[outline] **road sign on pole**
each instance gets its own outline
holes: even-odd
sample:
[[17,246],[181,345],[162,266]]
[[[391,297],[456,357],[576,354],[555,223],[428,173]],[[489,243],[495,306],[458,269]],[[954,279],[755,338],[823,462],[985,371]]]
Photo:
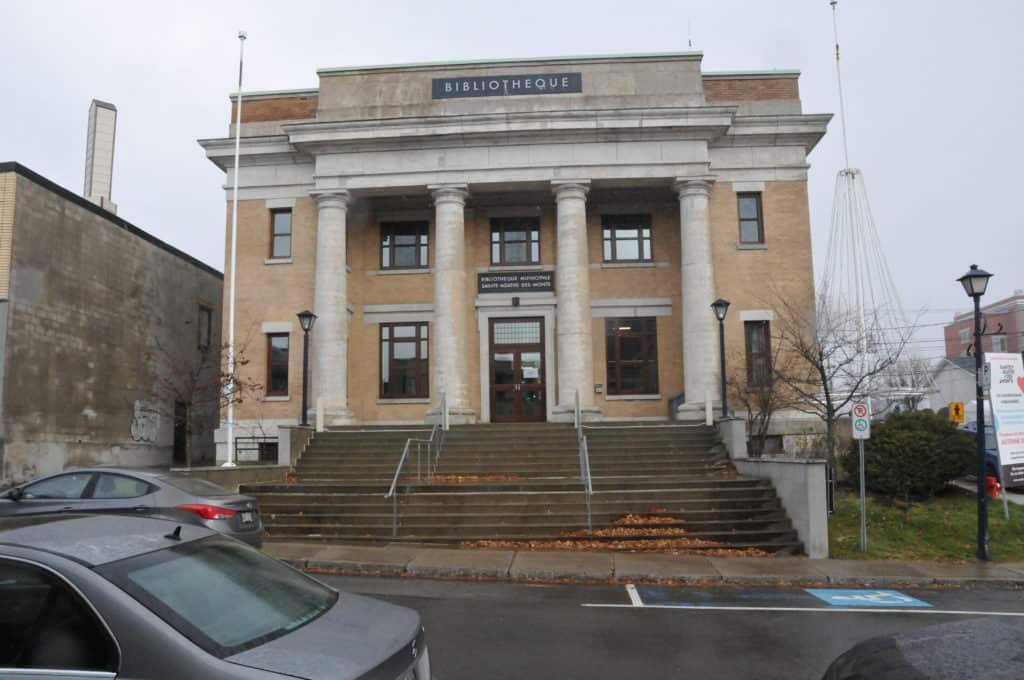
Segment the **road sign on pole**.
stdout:
[[860,550],[864,553],[867,549],[866,502],[865,468],[864,453],[864,440],[870,438],[870,413],[869,402],[855,402],[852,407],[852,430],[853,438],[858,440],[860,493],[860,516],[861,521],[860,534]]
[[949,413],[950,421],[956,424],[962,424],[965,420],[965,411],[963,402],[951,402],[949,405]]

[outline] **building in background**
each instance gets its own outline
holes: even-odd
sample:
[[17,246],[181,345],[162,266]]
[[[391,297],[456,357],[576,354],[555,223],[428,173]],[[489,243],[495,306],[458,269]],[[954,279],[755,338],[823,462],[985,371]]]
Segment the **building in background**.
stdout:
[[[249,361],[242,371],[265,386],[262,396],[235,409],[239,433],[264,432],[299,421],[303,337],[295,313],[308,308],[320,316],[312,333],[312,405],[323,410],[327,424],[436,422],[444,402],[454,422],[572,420],[577,397],[586,418],[628,420],[702,417],[706,400],[718,401],[718,327],[709,305],[720,296],[733,302],[726,321],[729,355],[746,366],[748,379],[756,382],[770,353],[773,296],[780,295],[812,315],[814,294],[807,191],[808,154],[824,134],[830,116],[802,113],[797,71],[703,73],[699,52],[322,69],[316,89],[243,94],[238,240],[236,333]],[[224,138],[200,140],[209,157],[233,182],[233,124]]]
[[76,466],[99,464],[138,465],[202,464],[214,461],[213,433],[219,423],[220,342],[222,274],[130,224],[99,205],[110,207],[109,176],[96,204],[65,189],[16,163],[0,163],[0,482],[14,482]]
[[[1016,353],[1024,351],[1024,290],[1015,290],[1013,296],[980,307],[987,326],[987,334],[982,340],[984,352],[1005,352]],[[973,311],[955,314],[953,322],[944,327],[944,337],[947,358],[966,356],[967,350],[974,342],[974,322]],[[1002,330],[997,332],[1001,324]]]

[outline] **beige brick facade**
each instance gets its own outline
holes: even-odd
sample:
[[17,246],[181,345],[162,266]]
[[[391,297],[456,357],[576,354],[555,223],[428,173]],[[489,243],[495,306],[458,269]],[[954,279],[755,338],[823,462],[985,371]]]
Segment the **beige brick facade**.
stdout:
[[[541,317],[555,325],[560,292],[527,295],[479,293],[477,274],[496,270],[489,259],[492,217],[535,217],[540,223],[540,263],[519,270],[554,272],[558,267],[556,199],[551,190],[562,180],[581,181],[586,193],[586,225],[591,313],[593,402],[601,419],[666,418],[670,402],[684,387],[683,359],[690,326],[683,317],[683,254],[693,252],[682,227],[685,219],[706,219],[714,293],[733,302],[726,324],[729,357],[744,355],[743,312],[770,316],[772,294],[811,304],[814,295],[805,156],[822,135],[829,116],[800,115],[796,75],[700,76],[699,54],[658,57],[610,57],[607,72],[598,60],[558,60],[489,65],[448,65],[322,71],[320,95],[264,95],[243,106],[243,146],[275,157],[241,168],[236,333],[245,364],[240,370],[257,382],[266,383],[267,355],[266,327],[291,323],[288,397],[248,399],[236,408],[236,421],[294,422],[300,417],[302,334],[294,314],[313,305],[318,213],[315,194],[346,191],[348,341],[347,404],[355,422],[423,422],[441,397],[397,402],[380,399],[380,320],[431,319],[435,303],[436,211],[430,188],[439,185],[468,188],[464,214],[466,308],[457,311],[466,361],[469,408],[480,419],[490,412],[489,371],[486,329],[490,315]],[[635,397],[607,395],[606,323],[612,313],[657,318],[657,393]],[[559,94],[431,100],[430,79],[577,71],[583,73],[583,95]],[[429,223],[430,268],[389,272],[381,269],[381,222],[415,220]],[[602,252],[602,215],[649,214],[652,227],[652,258],[643,263],[605,263]],[[740,244],[737,192],[760,192],[765,243]],[[293,205],[291,259],[270,261],[270,209]],[[202,141],[212,159],[230,173],[231,138]],[[546,346],[545,380],[554,384],[560,374],[553,346]],[[705,198],[684,205],[678,192],[698,181]],[[451,330],[430,324],[432,371],[438,348],[432,343]],[[698,364],[710,377],[717,374],[717,352]],[[316,122],[286,122],[315,114]],[[703,395],[686,395],[687,402],[702,402]],[[756,126],[773,125],[769,135]],[[369,111],[378,118],[358,120]]]

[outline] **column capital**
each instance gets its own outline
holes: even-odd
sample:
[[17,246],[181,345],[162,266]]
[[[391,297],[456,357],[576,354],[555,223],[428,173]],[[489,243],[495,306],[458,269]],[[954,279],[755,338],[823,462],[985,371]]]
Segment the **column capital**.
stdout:
[[435,206],[442,203],[455,203],[464,206],[469,195],[468,187],[464,184],[449,184],[447,185],[430,185],[427,187],[433,198]]
[[318,207],[335,207],[343,209],[347,209],[348,205],[351,201],[351,195],[349,191],[342,189],[326,189],[322,190],[314,190],[309,193],[317,200]]
[[585,199],[590,187],[590,180],[555,180],[551,181],[552,192],[555,195],[556,201],[565,198],[574,198]]
[[689,196],[702,196],[706,197],[710,194],[711,188],[716,178],[713,176],[700,176],[698,177],[689,177],[677,178],[673,184],[673,188],[678,194],[680,199]]

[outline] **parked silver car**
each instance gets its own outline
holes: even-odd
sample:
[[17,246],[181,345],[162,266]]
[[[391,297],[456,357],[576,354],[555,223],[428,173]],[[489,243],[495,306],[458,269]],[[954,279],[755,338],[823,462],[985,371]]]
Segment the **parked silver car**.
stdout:
[[53,678],[163,680],[296,680],[430,680],[430,663],[419,614],[412,610],[333,589],[247,545],[200,526],[134,516],[61,513],[0,519],[0,678]]
[[0,517],[56,512],[98,512],[127,513],[159,517],[206,526],[257,547],[262,545],[263,528],[256,499],[248,496],[235,494],[213,483],[164,470],[105,467],[94,467],[63,472],[19,485],[0,494]]

